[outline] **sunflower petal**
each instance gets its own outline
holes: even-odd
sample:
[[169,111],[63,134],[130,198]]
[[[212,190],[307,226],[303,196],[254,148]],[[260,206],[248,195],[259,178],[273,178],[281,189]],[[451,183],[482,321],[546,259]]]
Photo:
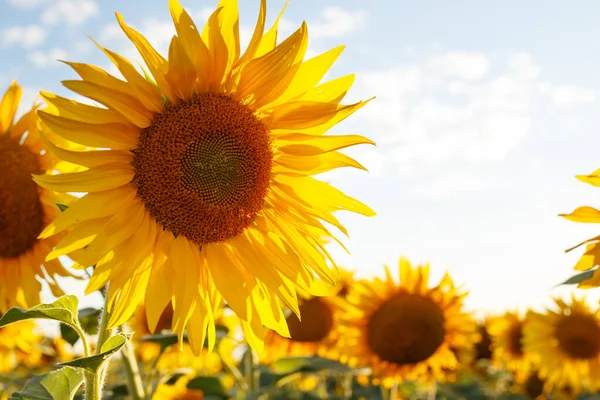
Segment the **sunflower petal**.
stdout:
[[113,164],[106,164],[99,167],[80,172],[70,173],[65,173],[57,175],[33,175],[33,179],[41,186],[48,189],[63,192],[97,192],[116,188],[130,183],[134,175],[134,171],[128,164],[117,163]]
[[20,86],[14,81],[13,81],[0,102],[0,133],[4,133],[9,131],[11,129],[14,118],[18,108],[20,99],[22,94],[22,90]]

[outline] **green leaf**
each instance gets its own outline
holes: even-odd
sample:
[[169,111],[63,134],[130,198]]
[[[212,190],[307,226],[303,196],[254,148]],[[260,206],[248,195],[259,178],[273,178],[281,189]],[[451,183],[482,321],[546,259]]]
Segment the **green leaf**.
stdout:
[[74,327],[79,327],[79,323],[77,315],[78,303],[77,297],[72,295],[66,295],[61,297],[51,304],[43,304],[37,305],[27,310],[19,308],[10,308],[0,319],[0,328],[15,322],[31,319],[47,319],[56,320]]
[[[82,327],[83,331],[90,335],[95,335],[98,331],[98,321],[100,317],[101,310],[93,308],[84,308],[78,311],[78,317],[81,328]],[[70,327],[66,325],[61,324],[60,329],[62,338],[72,345],[74,345],[79,339],[79,335]]]
[[131,340],[132,334],[126,334],[120,333],[109,338],[104,344],[101,349],[101,353],[93,356],[81,358],[71,361],[59,364],[59,365],[85,369],[95,373],[107,359],[111,357],[123,347],[127,341]]
[[217,377],[207,376],[198,376],[188,382],[187,387],[189,389],[197,389],[202,390],[205,397],[209,396],[213,396],[218,397],[223,399],[227,399],[232,396],[226,391],[221,382]]
[[69,206],[64,204],[59,203],[55,203],[57,207],[58,207],[61,212],[65,212],[64,211],[69,208]]
[[582,272],[573,276],[560,284],[558,285],[563,285],[578,284],[593,277],[594,273],[599,269],[592,269],[594,270],[590,270]]
[[28,381],[20,392],[13,393],[10,400],[72,400],[83,381],[83,371],[68,367],[59,369],[43,375],[35,375]]

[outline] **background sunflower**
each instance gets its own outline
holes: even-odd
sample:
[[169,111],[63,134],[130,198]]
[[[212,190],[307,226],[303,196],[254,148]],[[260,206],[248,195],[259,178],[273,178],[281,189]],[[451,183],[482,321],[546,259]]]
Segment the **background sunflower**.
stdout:
[[429,383],[452,376],[458,362],[455,353],[472,346],[478,338],[477,326],[471,316],[462,309],[462,301],[466,294],[457,289],[447,273],[438,285],[429,288],[429,265],[420,265],[413,268],[406,259],[401,258],[399,264],[400,284],[396,283],[386,266],[386,280],[376,278],[370,281],[360,281],[349,291],[347,308],[343,318],[342,348],[350,358],[350,364],[370,367],[375,377],[381,378],[384,385],[388,386],[405,381],[419,381]]
[[0,102],[0,172],[0,250],[0,313],[14,306],[29,307],[40,303],[41,280],[45,280],[56,297],[64,294],[56,282],[56,276],[71,276],[58,259],[46,260],[47,256],[61,237],[45,238],[37,238],[43,229],[61,213],[56,203],[68,203],[69,195],[58,195],[51,190],[38,187],[30,176],[34,174],[50,174],[57,167],[58,159],[48,152],[43,139],[38,133],[36,111],[35,105],[15,123],[14,122],[23,89],[14,81],[8,89]]

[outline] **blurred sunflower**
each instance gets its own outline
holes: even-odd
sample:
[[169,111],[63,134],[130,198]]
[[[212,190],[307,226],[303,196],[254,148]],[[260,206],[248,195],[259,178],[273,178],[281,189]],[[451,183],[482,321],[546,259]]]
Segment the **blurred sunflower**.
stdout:
[[435,380],[443,381],[453,375],[458,363],[455,353],[472,346],[478,338],[476,322],[463,309],[463,298],[467,295],[454,286],[452,279],[446,274],[437,286],[428,287],[429,265],[412,267],[408,261],[401,258],[399,264],[400,285],[396,283],[386,266],[386,280],[376,278],[372,281],[358,281],[349,293],[347,309],[343,316],[342,348],[350,357],[350,364],[371,367],[374,377],[382,379],[382,383],[388,387],[397,382],[408,380],[429,383]]
[[257,24],[246,51],[240,56],[238,8],[237,0],[222,0],[201,31],[176,0],[168,2],[177,34],[172,38],[167,60],[157,53],[146,39],[117,16],[120,26],[139,51],[149,71],[144,77],[123,57],[100,46],[126,79],[121,80],[89,64],[69,63],[83,80],[62,82],[69,89],[107,107],[94,107],[45,93],[43,97],[56,107],[56,112],[39,112],[44,130],[85,146],[106,149],[75,152],[53,147],[59,157],[90,169],[77,173],[34,177],[41,186],[62,192],[87,192],[39,236],[46,238],[70,228],[71,232],[59,243],[47,259],[69,254],[82,266],[97,265],[87,288],[88,294],[110,282],[107,299],[111,328],[128,320],[145,293],[148,323],[153,332],[166,305],[173,301],[173,329],[181,338],[186,327],[193,352],[200,354],[208,330],[209,348],[215,342],[214,314],[221,303],[221,295],[240,318],[248,342],[260,352],[265,326],[285,336],[289,335],[282,309],[283,304],[298,313],[297,286],[313,295],[327,293],[326,287],[337,283],[334,262],[322,244],[333,237],[324,222],[347,233],[333,212],[346,210],[370,216],[375,214],[370,208],[312,175],[347,166],[364,169],[359,163],[337,150],[372,141],[359,135],[324,135],[330,128],[366,104],[362,102],[346,105],[340,104],[355,79],[353,74],[318,85],[343,48],[339,47],[303,62],[309,37],[305,23],[288,38],[277,45],[279,17],[265,34],[266,0],[262,0]]
[[41,337],[35,331],[36,324],[30,320],[11,324],[4,327],[0,328],[0,374],[12,372],[16,370],[20,367],[31,368],[38,367],[43,355],[40,345]]
[[51,171],[56,167],[57,159],[48,152],[38,132],[35,105],[14,124],[14,121],[22,93],[22,88],[14,81],[5,93],[0,103],[0,192],[0,313],[13,306],[30,307],[40,303],[41,279],[45,279],[56,296],[63,294],[55,280],[55,276],[70,276],[57,259],[45,261],[47,255],[60,238],[38,238],[39,233],[61,212],[55,202],[64,203],[68,196],[58,197],[50,190],[38,187],[32,178],[31,174],[44,174]]
[[[198,356],[193,353],[188,343],[183,343],[181,348],[174,346],[169,347],[160,355],[160,344],[147,341],[139,341],[143,337],[151,334],[146,317],[145,305],[139,304],[133,316],[128,322],[134,333],[134,339],[138,342],[135,347],[138,359],[145,365],[149,366],[160,356],[154,368],[159,371],[165,373],[173,371],[179,368],[188,368],[199,374],[213,375],[224,370],[223,358],[228,358],[224,361],[234,363],[232,356],[233,349],[238,345],[237,341],[230,338],[234,333],[239,324],[239,318],[232,316],[226,316],[221,309],[215,316],[215,322],[218,327],[228,331],[222,335],[218,343],[218,351],[209,353],[204,349]],[[170,331],[172,323],[173,311],[172,305],[168,305],[163,312],[157,324],[156,332]]]
[[181,377],[172,385],[166,384],[162,384],[158,385],[155,392],[152,397],[152,400],[204,400],[204,395],[202,390],[186,388],[192,377],[186,375]]
[[520,383],[524,382],[530,374],[535,363],[535,356],[524,351],[523,344],[523,329],[525,322],[525,318],[520,316],[517,312],[508,312],[503,315],[490,319],[489,326],[489,331],[492,340],[493,356],[494,363],[505,366],[507,370],[513,373],[516,381]]
[[[569,252],[586,244],[585,252],[574,267],[575,270],[582,271],[587,271],[600,265],[600,236],[596,236],[581,243],[567,250]],[[561,214],[559,215],[571,221],[586,223],[600,223],[600,211],[592,207],[586,206],[576,208],[571,214]],[[575,177],[581,181],[596,186],[600,186],[600,168],[588,175],[579,175]],[[597,268],[589,279],[583,281],[577,286],[584,288],[596,287],[600,286],[600,268]]]
[[340,336],[338,317],[341,311],[339,299],[334,296],[328,297],[308,297],[300,301],[299,309],[302,320],[296,314],[290,313],[286,320],[289,328],[290,337],[284,337],[273,331],[266,332],[265,341],[265,350],[261,356],[261,362],[267,364],[287,356],[310,356],[317,355],[333,359],[340,359],[340,354],[338,348],[338,343]]
[[592,311],[583,299],[578,300],[573,295],[570,306],[560,299],[555,299],[557,310],[548,310],[545,314],[530,312],[524,327],[524,337],[523,342],[525,350],[534,354],[540,359],[540,378],[544,379],[549,388],[556,389],[569,388],[574,395],[586,390],[594,391],[600,389],[600,325],[599,310]]

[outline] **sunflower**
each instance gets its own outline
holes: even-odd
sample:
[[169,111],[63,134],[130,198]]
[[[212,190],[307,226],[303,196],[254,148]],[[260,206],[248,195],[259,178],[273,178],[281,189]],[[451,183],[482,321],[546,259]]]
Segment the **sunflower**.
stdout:
[[349,364],[371,367],[374,377],[382,379],[382,383],[387,386],[406,380],[428,383],[434,380],[446,380],[457,367],[457,358],[454,352],[471,347],[478,337],[476,324],[469,314],[463,311],[463,299],[467,295],[454,286],[452,279],[446,274],[437,286],[428,287],[429,265],[412,267],[406,259],[401,258],[399,264],[400,285],[396,283],[386,266],[386,279],[375,278],[371,281],[359,281],[350,290],[346,310],[342,317],[342,348],[350,357]]
[[55,202],[63,203],[67,196],[58,197],[50,190],[37,187],[30,174],[43,174],[51,171],[56,167],[57,159],[49,154],[38,132],[35,106],[13,124],[23,89],[14,81],[8,89],[0,102],[0,191],[0,313],[11,307],[18,306],[26,308],[40,303],[41,282],[37,279],[45,279],[56,296],[63,294],[55,280],[56,276],[71,276],[58,260],[44,260],[59,238],[38,238],[39,233],[61,212]]
[[489,331],[492,341],[493,356],[492,357],[495,364],[504,366],[508,370],[514,374],[514,377],[517,382],[524,382],[530,374],[535,363],[535,356],[524,351],[523,342],[523,328],[526,322],[525,318],[520,316],[518,312],[507,312],[503,315],[490,319],[489,326]]
[[207,331],[211,347],[215,340],[214,315],[223,297],[241,320],[248,342],[260,351],[266,326],[285,336],[289,335],[282,310],[284,304],[298,314],[297,287],[313,294],[326,293],[337,277],[335,265],[323,243],[333,238],[329,226],[348,233],[332,213],[341,209],[372,216],[372,209],[312,176],[341,166],[364,167],[338,150],[372,141],[359,135],[324,135],[330,128],[367,103],[361,102],[348,105],[339,104],[353,83],[353,75],[318,84],[342,50],[341,46],[303,62],[309,37],[305,23],[288,38],[277,45],[278,19],[265,34],[266,0],[262,0],[257,24],[246,51],[240,56],[237,0],[222,0],[201,31],[176,0],[168,2],[177,34],[172,38],[167,60],[157,53],[147,40],[116,14],[120,26],[139,51],[149,71],[142,76],[127,59],[100,46],[126,79],[119,79],[92,65],[68,62],[83,79],[62,82],[69,89],[99,103],[105,107],[90,106],[47,93],[41,95],[57,108],[55,112],[39,112],[44,130],[81,145],[103,149],[74,152],[53,146],[58,156],[89,169],[82,172],[34,177],[41,186],[58,191],[86,193],[39,235],[43,239],[71,228],[47,259],[70,254],[81,267],[96,266],[87,288],[87,294],[109,283],[107,302],[111,328],[128,320],[145,293],[147,317],[152,332],[169,301],[174,305],[173,329],[181,337],[186,329],[194,353],[201,351]]
[[576,299],[573,295],[570,306],[560,299],[555,299],[557,310],[549,310],[544,314],[530,312],[524,328],[524,349],[539,357],[540,365],[540,378],[544,379],[549,388],[563,389],[567,387],[575,394],[580,393],[585,390],[595,391],[600,389],[600,325],[599,310],[592,311],[587,305],[583,299]]
[[[574,267],[575,270],[582,271],[588,271],[600,265],[600,236],[596,236],[585,241],[567,250],[569,252],[586,244],[585,252]],[[561,214],[559,215],[571,221],[586,223],[600,223],[600,211],[592,207],[586,206],[576,208],[571,214]],[[579,283],[578,287],[585,288],[596,287],[600,286],[600,268],[595,268],[591,277]],[[579,175],[575,177],[581,181],[596,186],[600,186],[600,168],[588,175]]]
[[339,300],[336,296],[322,297],[315,297],[311,296],[300,301],[299,310],[302,317],[301,321],[296,314],[290,313],[286,320],[289,328],[290,337],[284,337],[274,331],[267,332],[265,339],[265,350],[261,356],[261,362],[268,364],[286,356],[311,356],[316,355],[338,360],[341,356],[337,347],[340,336],[338,316],[341,311]]
[[32,368],[39,365],[43,355],[40,345],[41,337],[35,331],[36,324],[32,321],[23,321],[0,328],[0,374],[10,373],[17,370],[18,367]]

